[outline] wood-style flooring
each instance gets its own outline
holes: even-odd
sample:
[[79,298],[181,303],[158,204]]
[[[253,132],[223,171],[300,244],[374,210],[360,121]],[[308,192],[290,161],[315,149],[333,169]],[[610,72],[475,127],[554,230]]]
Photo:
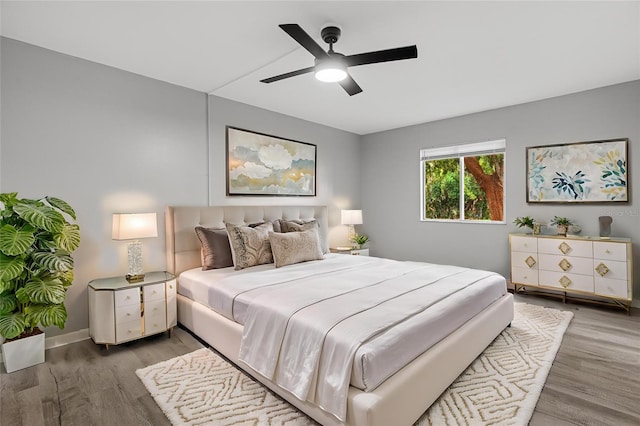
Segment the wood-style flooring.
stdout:
[[[1,426],[76,425],[169,425],[168,421],[135,374],[135,370],[200,348],[203,344],[184,329],[176,328],[171,339],[164,334],[106,349],[88,340],[48,350],[46,354],[46,363],[9,374],[2,369],[0,375],[0,422]],[[571,303],[563,304],[555,300],[531,296],[517,295],[515,301],[530,303],[572,311],[575,315],[567,331],[530,423],[534,426],[549,425],[640,425],[640,310],[634,308],[630,317],[621,310]]]

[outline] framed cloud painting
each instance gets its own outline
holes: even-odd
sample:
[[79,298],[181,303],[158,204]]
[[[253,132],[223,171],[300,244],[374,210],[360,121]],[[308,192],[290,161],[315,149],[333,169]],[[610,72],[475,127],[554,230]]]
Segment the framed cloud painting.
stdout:
[[316,145],[282,138],[233,127],[227,125],[226,130],[227,164],[227,195],[276,196],[316,196]]
[[594,203],[629,202],[628,173],[627,159],[628,139],[614,139],[566,144],[532,147],[527,147],[527,203]]

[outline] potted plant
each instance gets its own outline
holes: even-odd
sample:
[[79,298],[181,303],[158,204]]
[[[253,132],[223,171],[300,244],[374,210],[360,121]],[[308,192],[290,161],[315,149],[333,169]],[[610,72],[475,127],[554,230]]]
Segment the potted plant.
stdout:
[[571,226],[575,224],[569,219],[565,217],[554,216],[554,217],[550,222],[551,225],[555,225],[557,228],[557,234],[560,235],[566,236],[569,226]]
[[522,217],[518,217],[514,219],[513,223],[519,228],[528,228],[532,230],[533,231],[535,224],[535,220],[529,216],[524,216]]
[[[2,193],[0,197],[1,208],[0,213],[0,334],[5,340],[2,344],[3,359],[8,373],[44,361],[44,335],[39,326],[46,327],[54,325],[63,328],[68,317],[64,303],[67,289],[73,282],[73,259],[70,254],[80,245],[79,226],[68,222],[65,215],[75,221],[76,216],[72,207],[61,199],[50,197],[39,199],[18,199],[17,193]],[[16,346],[25,347],[19,350]]]
[[358,247],[358,249],[362,249],[367,242],[369,241],[369,237],[365,235],[363,235],[355,234],[352,240]]

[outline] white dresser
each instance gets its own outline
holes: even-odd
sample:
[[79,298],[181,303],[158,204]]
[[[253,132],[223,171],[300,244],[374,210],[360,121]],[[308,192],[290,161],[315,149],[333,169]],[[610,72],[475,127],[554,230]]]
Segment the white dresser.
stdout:
[[626,238],[572,237],[520,234],[510,234],[511,281],[517,292],[531,286],[543,289],[555,290],[562,294],[564,301],[570,295],[580,295],[599,303],[612,303],[622,307],[629,312],[632,299],[633,276],[632,271],[632,241]]
[[131,283],[122,276],[94,280],[90,282],[88,287],[89,307],[89,333],[95,343],[108,345],[120,343],[167,331],[171,332],[172,328],[177,324],[176,281],[175,277],[167,272],[151,272],[146,274],[143,281]]

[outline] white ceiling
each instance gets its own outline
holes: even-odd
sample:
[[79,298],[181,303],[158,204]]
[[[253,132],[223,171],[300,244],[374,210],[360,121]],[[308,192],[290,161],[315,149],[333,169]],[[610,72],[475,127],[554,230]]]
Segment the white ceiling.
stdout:
[[[3,36],[211,94],[360,134],[364,134],[527,102],[633,80],[640,79],[640,1],[536,2],[324,1],[232,1],[121,1],[117,2],[1,1],[1,32]],[[350,98],[336,83],[319,83],[311,73],[270,84],[259,83],[262,78],[313,65],[313,57],[277,26],[283,23],[298,23],[323,47],[319,32],[328,22],[342,27],[342,37],[333,48],[346,55],[414,44],[418,46],[418,59],[355,67],[349,70],[364,91]]]

